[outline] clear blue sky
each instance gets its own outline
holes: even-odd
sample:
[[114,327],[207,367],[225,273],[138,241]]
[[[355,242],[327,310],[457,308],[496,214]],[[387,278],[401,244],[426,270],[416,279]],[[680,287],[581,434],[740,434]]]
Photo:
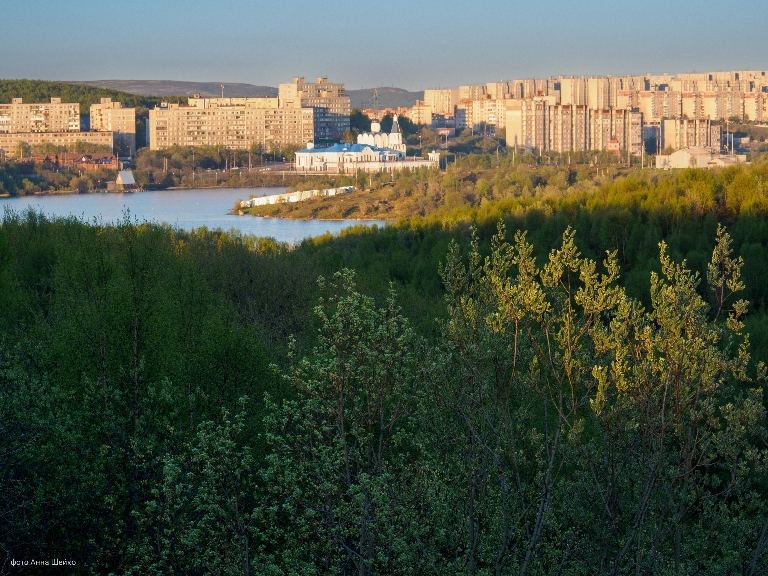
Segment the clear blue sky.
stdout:
[[281,0],[271,2],[230,0],[224,2],[141,0],[131,2],[68,0],[3,0],[0,15],[0,78],[29,78],[59,80],[140,79],[240,82],[275,86],[297,74],[312,78],[321,74],[354,88],[392,85],[414,90],[504,79],[565,74],[632,74],[756,68],[768,69],[768,0],[643,0],[558,0],[414,1],[390,0],[385,2]]

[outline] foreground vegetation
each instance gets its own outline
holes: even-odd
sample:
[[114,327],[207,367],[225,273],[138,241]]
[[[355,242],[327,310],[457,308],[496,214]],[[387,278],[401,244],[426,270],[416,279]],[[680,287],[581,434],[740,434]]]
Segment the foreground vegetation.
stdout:
[[152,574],[513,574],[764,574],[768,569],[768,529],[765,370],[760,361],[768,357],[765,163],[710,172],[614,175],[575,171],[572,182],[561,169],[498,171],[488,156],[469,173],[409,175],[396,186],[443,195],[428,216],[306,241],[296,248],[204,229],[188,233],[126,219],[119,226],[94,226],[72,219],[50,221],[37,214],[6,214],[0,227],[0,528],[0,571],[9,572],[11,559],[68,558],[78,563],[70,572]]

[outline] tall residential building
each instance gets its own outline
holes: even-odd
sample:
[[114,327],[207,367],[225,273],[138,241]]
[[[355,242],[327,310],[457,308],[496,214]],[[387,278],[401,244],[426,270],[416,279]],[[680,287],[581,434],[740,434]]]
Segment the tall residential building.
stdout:
[[337,140],[342,138],[344,133],[350,126],[350,99],[346,94],[343,83],[329,83],[325,77],[318,77],[314,83],[305,82],[304,77],[295,77],[291,83],[280,83],[279,88],[279,102],[281,108],[312,108],[316,110],[315,116],[314,135],[317,140]]
[[482,85],[466,85],[459,87],[459,100],[478,100],[486,97],[487,93],[487,87]]
[[587,79],[583,77],[580,78],[574,77],[568,78],[560,78],[560,104],[583,105],[587,105]]
[[675,150],[694,147],[710,148],[720,152],[722,134],[721,127],[717,125],[713,125],[709,119],[671,119],[661,122],[661,150],[669,148]]
[[489,127],[493,127],[493,130],[506,128],[506,111],[512,106],[515,100],[510,98],[500,99],[496,99],[484,98],[486,99],[472,100],[466,99],[460,101],[456,107],[456,128],[464,128],[477,129],[482,126]]
[[560,153],[575,150],[573,124],[574,121],[573,114],[575,106],[569,105],[555,105],[550,108],[550,149]]
[[408,110],[406,117],[414,124],[418,126],[432,126],[432,109],[423,101],[418,100],[413,107]]
[[643,151],[644,141],[644,119],[642,113],[636,110],[624,109],[611,109],[612,117],[612,127],[613,135],[618,141],[620,150],[627,150],[634,155],[641,155]]
[[487,83],[485,87],[485,92],[490,99],[503,99],[513,97],[511,92],[512,88],[510,82],[502,81],[496,82]]
[[52,144],[56,146],[65,146],[71,149],[81,143],[103,146],[111,150],[114,146],[113,132],[81,132],[67,131],[65,132],[38,132],[12,133],[0,132],[0,157],[15,157],[17,147],[20,142],[33,147],[45,144]]
[[51,98],[49,103],[23,103],[22,98],[12,98],[12,102],[8,104],[0,104],[0,133],[33,133],[56,132],[80,132],[79,103],[62,103],[60,98]]
[[506,112],[506,140],[508,146],[519,146],[529,148],[549,149],[549,106],[547,102],[536,99],[522,99],[513,101],[510,107]]
[[680,118],[682,114],[682,105],[683,93],[678,91],[666,91],[642,91],[638,92],[638,107],[646,119]]
[[299,107],[297,101],[289,102],[292,107],[279,107],[277,98],[197,98],[190,98],[188,104],[166,104],[149,111],[150,148],[156,150],[174,146],[221,146],[232,149],[247,149],[256,143],[266,150],[279,149],[287,145],[302,146],[314,141],[317,109]]
[[587,80],[587,104],[590,109],[605,109],[611,107],[610,94],[611,81],[607,78],[601,77],[592,77]]
[[90,130],[100,132],[113,132],[116,147],[122,148],[121,152],[131,155],[136,149],[136,119],[135,108],[125,108],[121,102],[112,102],[111,98],[101,98],[100,104],[91,104],[90,111]]
[[603,150],[607,148],[614,134],[613,125],[613,116],[610,109],[602,110],[590,110],[589,127],[590,131],[589,138],[589,150]]
[[768,111],[767,107],[768,101],[768,94],[761,92],[744,93],[744,119],[750,121],[765,121],[768,117]]
[[562,153],[571,151],[615,149],[620,150],[627,150],[634,155],[642,154],[644,124],[642,115],[639,111],[606,108],[601,110],[591,110],[585,105],[554,105],[542,99],[510,100],[511,104],[507,112],[507,124],[506,131],[508,145],[547,149]]
[[429,89],[424,91],[424,104],[429,107],[432,114],[436,115],[453,116],[455,112],[455,108],[459,101],[459,89]]
[[62,103],[60,98],[51,98],[50,103],[24,103],[21,98],[13,98],[11,104],[0,104],[0,156],[15,157],[17,146],[21,143],[34,147],[45,144],[60,146],[73,147],[79,142],[105,146],[112,149],[114,145],[113,133],[109,131],[101,132],[80,132],[79,103]]

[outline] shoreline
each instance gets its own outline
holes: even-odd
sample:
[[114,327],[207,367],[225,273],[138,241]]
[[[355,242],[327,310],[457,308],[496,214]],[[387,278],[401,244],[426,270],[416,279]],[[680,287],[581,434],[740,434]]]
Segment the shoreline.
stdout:
[[213,187],[202,186],[198,187],[178,187],[158,188],[135,190],[96,190],[88,192],[82,192],[75,190],[54,190],[38,191],[22,194],[9,194],[11,193],[0,194],[0,198],[12,198],[28,196],[67,195],[84,195],[107,194],[127,194],[149,192],[178,191],[189,190],[230,190],[234,189],[253,190],[258,190],[268,188],[289,188],[286,186],[245,186],[241,187],[231,186],[219,186]]
[[[249,216],[258,218],[282,220],[301,221],[320,221],[343,222],[351,221],[368,222],[384,222],[389,223],[398,222],[400,219],[374,218],[341,218],[295,217],[287,217],[251,214],[246,213],[241,216]],[[237,215],[231,213],[229,215]]]

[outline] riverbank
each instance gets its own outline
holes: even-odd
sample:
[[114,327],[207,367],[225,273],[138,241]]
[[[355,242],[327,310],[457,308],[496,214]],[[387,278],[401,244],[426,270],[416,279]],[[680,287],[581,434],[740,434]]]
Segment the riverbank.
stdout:
[[[29,196],[47,196],[70,195],[85,195],[110,194],[126,194],[148,192],[181,191],[190,190],[253,190],[272,189],[276,187],[262,186],[245,187],[227,186],[199,186],[194,187],[182,186],[176,186],[164,188],[155,188],[151,187],[131,190],[114,190],[96,189],[88,191],[70,190],[50,190],[26,192],[19,194],[14,194],[6,193],[0,194],[0,198],[9,198]],[[280,186],[281,189],[286,187]]]
[[238,235],[269,238],[290,244],[300,243],[304,238],[338,233],[345,228],[358,225],[386,225],[385,221],[337,219],[333,220],[308,220],[273,218],[243,218],[230,214],[230,209],[237,201],[245,199],[254,194],[266,195],[284,192],[283,187],[254,190],[226,188],[218,190],[200,189],[147,192],[139,194],[114,194],[110,193],[34,195],[12,196],[0,199],[0,215],[7,209],[19,214],[26,214],[30,209],[52,218],[60,217],[72,218],[102,225],[112,225],[124,222],[127,217],[132,221],[164,224],[175,229],[190,231],[204,227],[210,231],[218,229]]

